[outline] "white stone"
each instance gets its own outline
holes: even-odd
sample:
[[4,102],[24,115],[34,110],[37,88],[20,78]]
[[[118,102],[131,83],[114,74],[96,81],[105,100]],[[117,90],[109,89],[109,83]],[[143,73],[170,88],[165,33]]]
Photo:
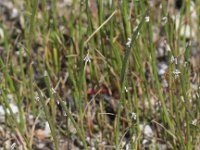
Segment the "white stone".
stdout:
[[4,38],[4,32],[2,28],[0,28],[0,40]]
[[148,137],[152,137],[153,135],[153,131],[149,125],[146,125],[140,124],[140,129],[143,131],[144,135]]
[[12,9],[11,18],[13,19],[17,18],[19,14],[18,10],[15,8]]
[[51,134],[51,132],[50,127],[48,122],[45,122],[45,126],[44,133],[45,137],[49,137]]

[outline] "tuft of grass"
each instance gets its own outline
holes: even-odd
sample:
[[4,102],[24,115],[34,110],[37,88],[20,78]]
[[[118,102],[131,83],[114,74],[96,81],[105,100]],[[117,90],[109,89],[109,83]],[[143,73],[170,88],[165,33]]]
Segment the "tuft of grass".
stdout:
[[[89,0],[82,1],[76,0],[66,3],[59,1],[32,0],[26,1],[20,0],[12,3],[18,12],[16,17],[10,20],[9,13],[14,8],[8,8],[0,4],[2,15],[0,19],[0,105],[5,113],[3,123],[7,129],[13,133],[9,139],[16,139],[11,141],[17,143],[17,149],[20,145],[25,149],[36,149],[38,136],[35,132],[36,126],[41,128],[43,121],[48,122],[51,133],[50,138],[45,137],[43,142],[48,139],[54,149],[58,150],[63,148],[62,140],[68,141],[72,149],[76,147],[83,149],[144,149],[148,148],[159,149],[160,145],[170,149],[195,149],[199,147],[200,131],[199,121],[200,117],[200,84],[199,65],[200,61],[199,48],[200,2],[191,0],[183,1],[179,7],[176,2],[162,0],[158,2],[154,0],[150,1],[126,0],[119,1]],[[15,105],[18,109],[17,114],[9,104]],[[74,127],[77,132],[71,132]]]

